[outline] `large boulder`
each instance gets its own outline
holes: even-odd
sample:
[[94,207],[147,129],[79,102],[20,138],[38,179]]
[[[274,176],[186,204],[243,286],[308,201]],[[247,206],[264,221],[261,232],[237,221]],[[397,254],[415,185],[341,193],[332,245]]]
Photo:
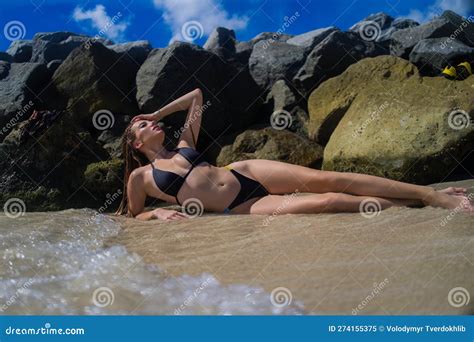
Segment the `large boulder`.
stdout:
[[456,40],[448,40],[445,38],[432,38],[422,40],[415,45],[409,56],[409,60],[419,68],[420,72],[426,75],[439,75],[442,70],[448,65],[455,65],[463,61],[474,61],[474,48],[468,46]]
[[308,105],[310,116],[308,131],[311,138],[321,143],[327,142],[324,152],[323,169],[366,173],[414,183],[432,183],[440,181],[474,148],[474,126],[468,122],[474,114],[474,100],[472,87],[473,77],[460,81],[451,81],[441,77],[421,77],[416,66],[405,60],[391,56],[381,56],[374,58],[367,58],[349,67],[344,73],[325,82],[311,94]]
[[[97,145],[89,132],[81,131],[74,125],[71,115],[65,112],[37,112],[29,119],[21,123],[11,132],[0,146],[0,203],[5,203],[8,199],[17,198],[24,202],[27,211],[59,210],[67,208],[88,206],[95,207],[101,206],[106,198],[106,193],[99,194],[95,191],[93,197],[85,185],[84,173],[88,164],[98,162],[107,158],[107,153]],[[116,184],[122,183],[118,179]],[[90,187],[93,192],[95,187]]]
[[308,56],[305,62],[298,71],[293,79],[293,83],[303,94],[307,94],[325,80],[341,73],[350,65],[364,58],[382,54],[383,50],[379,46],[372,42],[363,40],[358,34],[351,32],[334,31],[314,47]]
[[288,34],[281,33],[275,32],[262,32],[253,38],[247,41],[236,41],[236,55],[238,60],[243,64],[248,64],[248,61],[252,52],[253,48],[257,43],[261,41],[265,41],[265,45],[268,45],[276,41],[281,42],[285,42],[293,36]]
[[402,18],[396,19],[382,12],[372,14],[352,26],[349,30],[358,34],[365,40],[376,42],[388,50],[391,40],[391,35],[398,30],[420,25],[415,21],[411,19],[404,19]]
[[[216,166],[223,166],[236,161],[251,159],[264,159],[280,161],[298,165],[316,168],[320,168],[322,159],[323,150],[321,146],[294,133],[285,130],[281,130],[270,127],[255,126],[235,136],[230,137],[226,137],[221,141],[224,146],[219,152],[216,161]],[[231,143],[225,144],[227,139],[231,140]]]
[[121,192],[123,185],[123,178],[124,164],[123,159],[116,158],[112,158],[108,160],[91,163],[88,165],[84,171],[84,186],[95,198],[101,198],[108,197],[115,193],[121,194]]
[[251,75],[262,91],[265,91],[273,86],[276,81],[280,79],[285,79],[291,82],[292,79],[305,62],[307,54],[304,47],[299,46],[277,41],[269,43],[265,39],[255,44],[249,60],[249,68]]
[[124,115],[137,114],[138,110],[133,90],[135,86],[135,77],[138,69],[138,65],[129,61],[113,51],[105,47],[100,43],[94,43],[88,47],[83,45],[73,51],[59,67],[54,74],[52,80],[53,89],[64,102],[56,106],[63,106],[73,113],[77,122],[88,128],[93,128],[93,114],[101,110],[106,110],[114,114]]
[[273,112],[280,110],[284,110],[288,111],[294,108],[297,104],[297,97],[295,93],[288,85],[284,80],[279,80],[275,82],[275,83],[268,94],[266,100],[266,104],[270,104]]
[[15,125],[17,123],[27,119],[41,98],[44,85],[49,82],[49,75],[47,69],[44,65],[37,63],[9,63],[0,61],[0,141],[2,141]]
[[285,42],[292,45],[303,47],[310,51],[319,43],[331,33],[339,30],[337,27],[331,26],[330,27],[322,28],[314,30],[292,37]]
[[0,61],[7,62],[11,63],[13,60],[12,56],[5,52],[1,52],[0,50]]
[[234,30],[229,29],[221,27],[217,27],[212,32],[204,45],[204,49],[209,50],[221,55],[225,56],[234,54],[236,51],[235,45],[236,43],[236,38]]
[[11,55],[13,57],[13,61],[18,63],[29,62],[31,58],[32,54],[33,41],[31,40],[16,40],[11,43],[11,44],[7,51],[7,53]]
[[46,33],[38,33],[34,35],[33,42],[31,62],[47,63],[53,60],[64,60],[76,48],[83,44],[88,48],[91,44],[99,42],[105,45],[113,43],[111,41],[101,38],[94,38],[84,35],[80,35],[70,32],[48,32]]
[[390,52],[393,55],[405,58],[408,58],[410,53],[416,44],[423,39],[434,38],[445,38],[448,40],[452,40],[456,39],[465,44],[474,47],[474,23],[451,11],[446,11],[441,15],[422,25],[399,30],[393,33],[391,37]]
[[[212,52],[203,49],[196,45],[182,42],[175,42],[167,48],[153,50],[138,72],[136,79],[137,87],[137,100],[142,112],[149,113],[155,111],[180,96],[199,87],[203,91],[205,108],[202,119],[203,131],[202,139],[220,135],[225,131],[229,133],[243,129],[256,120],[256,111],[260,104],[258,88],[250,76],[246,68],[239,69],[232,65],[225,62]],[[170,115],[164,119],[165,123],[173,125],[177,129],[183,125],[186,113]]]
[[124,43],[109,45],[107,47],[117,53],[123,56],[123,58],[128,58],[132,62],[136,63],[140,67],[146,59],[149,53],[152,49],[151,43],[147,40],[139,40],[141,41],[136,41]]
[[288,130],[299,134],[304,137],[307,137],[306,127],[308,119],[308,115],[306,109],[306,100],[284,80],[277,80],[267,95],[263,109],[267,114],[271,114],[266,120],[266,124],[279,121],[289,121],[286,125]]

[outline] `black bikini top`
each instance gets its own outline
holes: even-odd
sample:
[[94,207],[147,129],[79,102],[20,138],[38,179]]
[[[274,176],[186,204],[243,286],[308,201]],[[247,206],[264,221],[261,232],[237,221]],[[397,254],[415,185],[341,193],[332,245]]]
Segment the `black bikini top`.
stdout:
[[191,165],[191,166],[186,175],[183,177],[175,173],[158,169],[154,167],[153,163],[151,163],[152,168],[153,168],[152,172],[154,180],[158,188],[165,193],[169,195],[174,196],[178,204],[181,205],[177,197],[177,195],[187,177],[193,169],[196,166],[204,161],[201,154],[194,149],[190,147],[174,148],[172,151],[176,151],[184,157]]

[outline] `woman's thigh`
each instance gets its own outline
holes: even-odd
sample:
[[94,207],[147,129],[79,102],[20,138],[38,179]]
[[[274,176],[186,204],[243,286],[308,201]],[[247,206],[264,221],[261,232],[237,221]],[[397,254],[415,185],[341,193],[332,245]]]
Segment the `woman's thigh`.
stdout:
[[297,192],[301,192],[324,193],[334,190],[333,184],[338,173],[329,171],[323,171],[302,166],[277,161],[258,159],[251,159],[232,163],[232,165],[236,170],[240,169],[249,173],[253,179],[259,182],[272,194],[285,194]]

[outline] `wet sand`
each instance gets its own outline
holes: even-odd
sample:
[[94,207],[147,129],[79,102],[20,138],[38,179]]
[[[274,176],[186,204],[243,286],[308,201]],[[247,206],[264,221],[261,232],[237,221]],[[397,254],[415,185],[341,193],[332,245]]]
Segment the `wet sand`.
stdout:
[[[281,286],[289,290],[293,301],[303,302],[306,314],[399,314],[474,314],[474,299],[459,306],[459,293],[448,301],[448,295],[453,288],[461,287],[474,297],[474,216],[444,209],[428,208],[389,208],[372,217],[365,217],[358,213],[277,216],[269,222],[267,215],[226,215],[208,214],[184,221],[164,222],[156,220],[144,222],[132,219],[118,218],[122,226],[121,233],[107,241],[108,245],[123,244],[130,252],[139,254],[146,263],[157,264],[171,277],[182,275],[199,275],[205,272],[210,273],[224,284],[240,283],[264,288],[269,293]],[[474,192],[474,179],[460,182],[432,185],[438,189],[453,185],[468,187],[470,192]],[[252,302],[252,292],[241,300]]]

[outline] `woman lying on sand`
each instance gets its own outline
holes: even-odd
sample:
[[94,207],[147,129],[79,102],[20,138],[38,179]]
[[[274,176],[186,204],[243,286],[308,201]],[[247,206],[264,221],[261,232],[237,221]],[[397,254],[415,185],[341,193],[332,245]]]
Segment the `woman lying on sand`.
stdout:
[[[203,210],[240,214],[270,214],[348,212],[358,212],[362,203],[369,201],[377,202],[378,209],[383,209],[393,206],[422,206],[426,205],[451,209],[459,208],[465,211],[472,211],[473,207],[466,195],[466,189],[451,187],[437,191],[430,187],[410,184],[374,176],[357,173],[324,171],[277,161],[254,159],[235,162],[223,167],[217,167],[204,161],[201,154],[195,150],[201,124],[203,97],[200,89],[196,89],[151,114],[141,114],[133,118],[123,135],[123,148],[125,160],[124,190],[121,205],[115,214],[123,214],[143,220],[155,219],[172,220],[186,218],[186,206],[190,203],[199,203]],[[157,122],[170,114],[183,110],[188,110],[186,121],[176,149],[168,150],[162,146],[166,135]],[[144,211],[145,200],[149,196],[184,206],[184,212],[160,208],[149,211]],[[284,194],[299,192],[312,193],[305,196],[294,196],[290,202]]]

